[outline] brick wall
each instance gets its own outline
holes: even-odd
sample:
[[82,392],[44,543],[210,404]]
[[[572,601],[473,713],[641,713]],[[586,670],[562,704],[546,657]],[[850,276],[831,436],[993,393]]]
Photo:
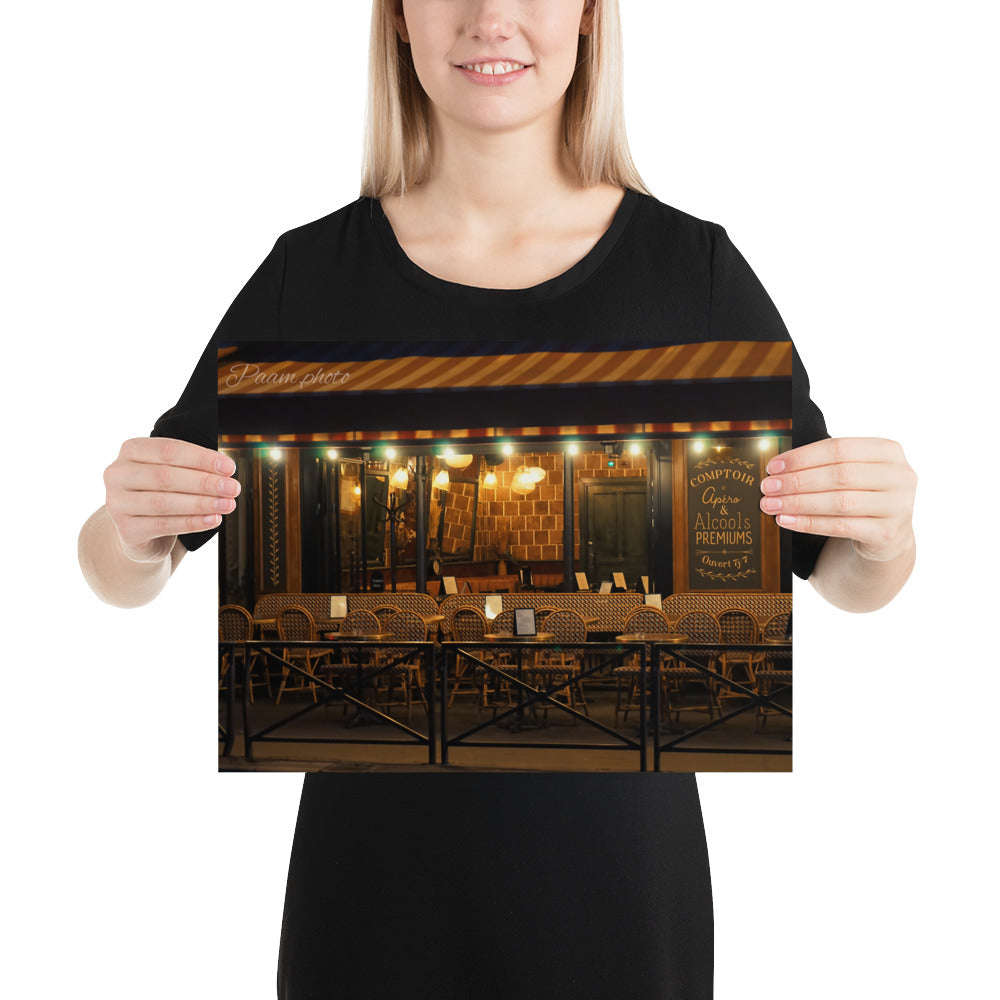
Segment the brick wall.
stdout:
[[[510,532],[506,549],[517,559],[526,561],[561,560],[563,556],[562,514],[563,510],[563,453],[517,454],[495,468],[499,480],[496,488],[480,487],[474,559],[487,561],[495,557],[490,553],[491,546],[500,545],[505,532]],[[578,483],[580,478],[633,478],[646,476],[646,454],[619,459],[617,468],[609,469],[604,451],[577,454],[574,458],[574,560],[579,559],[579,515],[580,493]],[[546,470],[546,478],[529,494],[523,497],[509,489],[517,465],[523,464],[539,466]]]

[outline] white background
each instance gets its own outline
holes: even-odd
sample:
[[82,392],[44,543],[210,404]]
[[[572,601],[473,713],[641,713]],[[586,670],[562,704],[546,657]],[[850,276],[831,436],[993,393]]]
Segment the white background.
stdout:
[[[216,595],[216,542],[187,559],[153,605],[128,612],[101,604],[86,587],[75,561],[78,528],[104,500],[102,472],[126,437],[143,435],[175,400],[225,309],[281,232],[326,214],[357,197],[369,4],[336,2],[38,3],[7,12],[3,66],[4,118],[4,425],[7,429],[4,701],[6,958],[1,989],[12,997],[272,997],[283,891],[301,777],[217,774],[212,649]],[[919,568],[903,594],[882,613],[852,617],[823,604],[806,584],[798,587],[795,775],[707,775],[700,780],[713,865],[717,922],[716,999],[989,996],[995,928],[995,649],[992,641],[997,491],[992,409],[997,218],[988,141],[995,128],[995,80],[987,79],[986,5],[845,0],[832,7],[777,0],[686,4],[624,3],[627,120],[634,159],[656,197],[726,227],[769,291],[796,341],[833,434],[895,437],[918,472]]]

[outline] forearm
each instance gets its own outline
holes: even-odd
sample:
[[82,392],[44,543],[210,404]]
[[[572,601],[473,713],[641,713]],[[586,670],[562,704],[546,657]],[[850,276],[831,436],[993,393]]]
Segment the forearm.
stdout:
[[149,603],[159,594],[186,551],[176,536],[170,548],[168,539],[164,541],[164,555],[145,561],[135,561],[125,554],[117,531],[106,508],[102,506],[83,525],[78,540],[78,558],[85,579],[96,595],[104,602],[122,608],[133,608]]
[[809,581],[821,596],[836,607],[849,612],[860,613],[875,611],[889,603],[903,587],[910,575],[915,561],[915,541],[901,554],[890,560],[882,562],[866,559],[859,555],[848,538],[829,538],[823,547]]

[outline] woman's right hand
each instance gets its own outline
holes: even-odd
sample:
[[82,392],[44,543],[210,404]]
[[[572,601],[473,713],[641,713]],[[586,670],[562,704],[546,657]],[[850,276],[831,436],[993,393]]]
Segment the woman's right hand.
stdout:
[[116,460],[105,469],[106,509],[117,531],[124,553],[137,562],[156,562],[169,554],[179,534],[210,530],[220,524],[222,515],[234,511],[241,484],[232,477],[236,470],[233,460],[222,453],[177,439],[146,437],[124,441]]

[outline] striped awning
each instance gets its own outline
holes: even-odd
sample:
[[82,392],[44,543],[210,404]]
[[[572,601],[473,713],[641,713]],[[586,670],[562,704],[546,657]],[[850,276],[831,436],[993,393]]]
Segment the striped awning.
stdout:
[[714,433],[789,430],[791,414],[792,346],[790,342],[732,341],[686,344],[627,343],[619,340],[581,350],[567,343],[450,341],[334,342],[271,342],[220,346],[218,364],[220,432],[225,443],[260,441],[330,442],[475,440]]

